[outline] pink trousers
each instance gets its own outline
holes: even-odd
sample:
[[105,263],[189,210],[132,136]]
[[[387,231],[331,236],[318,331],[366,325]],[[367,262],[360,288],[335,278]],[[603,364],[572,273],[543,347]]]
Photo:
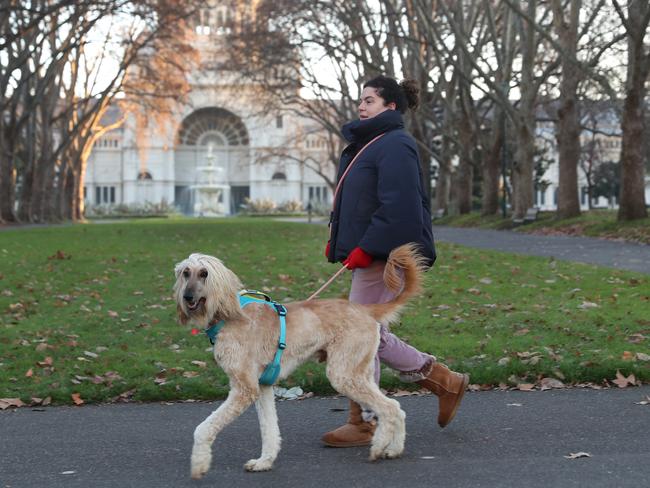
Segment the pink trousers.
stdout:
[[[435,358],[419,351],[406,343],[390,332],[386,324],[378,324],[380,328],[380,342],[377,355],[375,359],[375,380],[379,384],[380,374],[380,362],[401,373],[400,377],[405,381],[416,381],[422,377],[416,374],[428,362]],[[349,296],[349,300],[354,303],[365,304],[373,304],[389,302],[396,295],[385,287],[383,280],[383,273],[385,265],[385,261],[374,261],[369,267],[353,269],[351,289]]]

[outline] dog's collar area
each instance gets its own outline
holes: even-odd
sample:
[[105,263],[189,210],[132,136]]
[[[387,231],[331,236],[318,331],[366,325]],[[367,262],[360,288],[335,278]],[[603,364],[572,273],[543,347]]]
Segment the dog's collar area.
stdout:
[[[272,301],[270,297],[264,293],[253,290],[243,290],[239,292],[239,302],[241,309],[251,303],[261,303],[271,307],[275,310],[279,317],[280,325],[280,335],[278,343],[278,349],[272,362],[268,364],[259,379],[260,384],[271,385],[275,383],[280,373],[280,363],[283,351],[286,349],[286,318],[287,312],[286,307],[276,302]],[[216,344],[218,334],[225,325],[225,321],[223,320],[210,325],[204,330],[212,345]]]

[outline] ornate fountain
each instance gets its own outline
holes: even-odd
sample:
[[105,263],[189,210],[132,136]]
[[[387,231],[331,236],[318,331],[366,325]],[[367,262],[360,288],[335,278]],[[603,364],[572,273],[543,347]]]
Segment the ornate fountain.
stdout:
[[196,184],[191,187],[194,193],[194,216],[207,217],[223,216],[229,214],[230,190],[230,186],[226,184],[216,182],[222,179],[223,168],[215,165],[214,147],[210,143],[206,156],[206,165],[196,167]]

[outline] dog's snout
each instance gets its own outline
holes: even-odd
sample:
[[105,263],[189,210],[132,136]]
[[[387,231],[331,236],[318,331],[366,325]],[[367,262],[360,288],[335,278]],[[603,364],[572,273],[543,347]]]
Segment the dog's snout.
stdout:
[[192,292],[188,292],[186,291],[183,295],[183,299],[188,302],[193,302],[194,300],[194,296]]

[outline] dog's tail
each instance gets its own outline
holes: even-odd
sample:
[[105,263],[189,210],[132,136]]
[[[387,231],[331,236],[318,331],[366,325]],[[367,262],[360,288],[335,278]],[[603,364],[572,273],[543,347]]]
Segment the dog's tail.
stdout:
[[382,304],[367,305],[371,314],[377,321],[387,323],[394,322],[398,317],[401,310],[412,297],[421,291],[422,273],[425,268],[426,260],[418,251],[418,246],[410,242],[395,249],[389,254],[383,277],[386,288],[398,294],[392,301]]

